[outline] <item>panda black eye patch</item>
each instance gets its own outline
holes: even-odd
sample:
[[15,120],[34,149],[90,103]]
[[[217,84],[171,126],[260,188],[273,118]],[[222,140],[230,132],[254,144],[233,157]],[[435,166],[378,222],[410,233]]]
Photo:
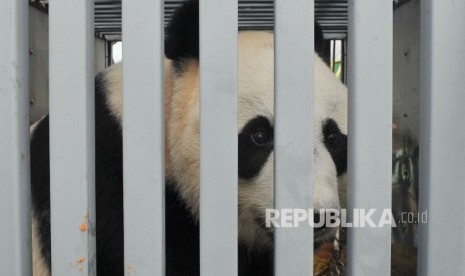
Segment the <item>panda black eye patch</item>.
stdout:
[[238,136],[238,174],[240,178],[249,179],[256,177],[264,166],[273,149],[273,128],[267,118],[263,116],[257,116],[249,121],[243,128]]
[[323,122],[323,141],[325,146],[329,152],[335,164],[338,176],[346,172],[347,170],[347,136],[341,132],[336,122],[331,119],[329,119]]

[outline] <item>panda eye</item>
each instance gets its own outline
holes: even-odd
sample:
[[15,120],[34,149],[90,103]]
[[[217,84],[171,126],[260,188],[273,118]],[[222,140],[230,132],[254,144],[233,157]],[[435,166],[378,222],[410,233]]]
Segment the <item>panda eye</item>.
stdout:
[[268,138],[266,134],[265,133],[261,131],[257,131],[251,135],[251,138],[254,143],[258,145],[262,145],[268,142]]
[[328,145],[329,144],[333,146],[337,145],[339,141],[339,135],[336,133],[331,133],[327,138]]

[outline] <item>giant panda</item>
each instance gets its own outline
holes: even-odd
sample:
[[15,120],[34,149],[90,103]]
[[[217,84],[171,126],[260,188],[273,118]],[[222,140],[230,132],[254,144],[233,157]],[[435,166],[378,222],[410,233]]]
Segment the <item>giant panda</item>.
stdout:
[[[198,34],[198,1],[187,1],[177,11],[168,27],[165,42],[165,104],[166,220],[166,263],[167,275],[199,275],[199,57]],[[243,31],[238,34],[238,116],[239,238],[239,259],[240,275],[273,275],[273,229],[264,226],[265,208],[273,208],[273,121],[274,99],[274,62],[273,33],[261,31]],[[124,275],[122,160],[122,64],[117,64],[98,74],[95,80],[96,204],[97,265],[98,275]],[[343,189],[346,169],[347,99],[346,88],[334,75],[323,61],[315,53],[315,112],[314,137],[307,137],[314,141],[314,173],[315,177],[314,200],[315,208],[340,208],[339,192]],[[49,150],[49,119],[47,115],[31,127],[31,164],[33,231],[33,272],[35,276],[50,275],[51,259],[50,243]],[[333,229],[322,227],[315,230],[315,245],[328,240],[334,233]]]

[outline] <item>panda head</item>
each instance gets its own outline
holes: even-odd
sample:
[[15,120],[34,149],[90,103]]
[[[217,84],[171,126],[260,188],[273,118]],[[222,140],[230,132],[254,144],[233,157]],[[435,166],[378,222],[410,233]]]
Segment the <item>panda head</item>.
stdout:
[[[239,240],[253,248],[272,245],[272,230],[264,226],[265,210],[274,206],[273,181],[274,62],[273,34],[268,32],[248,31],[239,33],[238,40],[238,119],[239,233]],[[165,43],[165,54],[168,59],[165,67],[166,83],[165,114],[166,118],[166,156],[167,176],[172,182],[194,217],[198,220],[199,208],[199,169],[200,165],[199,126],[199,55],[198,32],[198,1],[188,1],[175,14],[168,28]],[[308,137],[314,141],[314,208],[340,208],[341,204],[338,193],[344,186],[344,176],[346,171],[347,95],[345,86],[338,80],[323,61],[315,54],[315,108],[314,137]],[[330,230],[315,230],[315,242],[321,241],[330,235]]]

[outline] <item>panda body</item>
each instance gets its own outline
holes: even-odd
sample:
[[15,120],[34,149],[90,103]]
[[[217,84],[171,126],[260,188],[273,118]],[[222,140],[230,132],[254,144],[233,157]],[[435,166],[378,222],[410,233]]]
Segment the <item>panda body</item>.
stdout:
[[[197,1],[190,1],[178,10],[169,26],[165,47],[165,117],[166,215],[166,263],[167,275],[199,275],[199,78],[198,33],[198,11]],[[249,31],[238,34],[238,126],[239,226],[239,261],[240,275],[273,275],[273,229],[264,227],[265,208],[273,208],[273,135],[274,105],[274,56],[273,33]],[[95,81],[96,202],[97,268],[98,275],[124,275],[124,265],[122,135],[121,130],[122,108],[122,64],[116,64],[99,74]],[[315,114],[314,135],[315,157],[314,167],[315,183],[315,208],[340,208],[338,191],[343,190],[346,167],[347,93],[345,86],[339,82],[323,61],[315,54]],[[33,270],[35,276],[50,275],[51,258],[50,245],[50,224],[49,123],[47,116],[31,127],[31,165],[33,232]],[[320,231],[315,230],[315,243],[327,240],[334,233],[325,229]]]

